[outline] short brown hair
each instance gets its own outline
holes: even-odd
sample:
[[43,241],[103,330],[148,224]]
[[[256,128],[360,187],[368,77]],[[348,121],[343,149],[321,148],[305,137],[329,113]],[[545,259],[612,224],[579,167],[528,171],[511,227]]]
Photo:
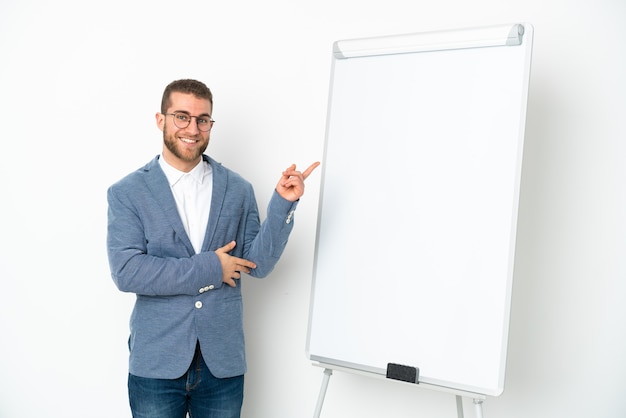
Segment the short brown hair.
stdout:
[[170,106],[171,105],[170,96],[172,92],[177,92],[187,94],[191,94],[200,99],[207,99],[213,107],[213,100],[211,91],[205,84],[199,81],[191,79],[182,79],[171,82],[165,89],[162,97],[161,108],[161,113],[166,113]]

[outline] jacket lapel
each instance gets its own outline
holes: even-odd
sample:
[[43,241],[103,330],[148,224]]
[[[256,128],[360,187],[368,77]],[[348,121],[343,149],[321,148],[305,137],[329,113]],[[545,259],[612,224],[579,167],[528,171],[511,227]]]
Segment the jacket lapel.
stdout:
[[165,214],[176,234],[186,247],[191,255],[195,254],[195,251],[181,221],[176,204],[175,200],[171,191],[168,181],[159,164],[159,158],[158,156],[144,167],[146,174],[146,182],[149,189]]
[[213,187],[211,201],[211,205],[207,228],[202,248],[202,251],[208,251],[213,248],[213,240],[225,197],[228,179],[227,173],[223,166],[211,158],[205,155],[203,158],[208,161],[212,168],[213,182]]

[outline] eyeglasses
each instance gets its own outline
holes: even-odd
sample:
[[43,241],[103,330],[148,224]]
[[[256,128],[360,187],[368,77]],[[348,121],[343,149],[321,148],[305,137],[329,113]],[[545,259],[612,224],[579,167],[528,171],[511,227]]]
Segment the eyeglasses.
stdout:
[[180,129],[185,129],[190,125],[192,118],[196,118],[196,123],[199,130],[205,132],[210,131],[215,121],[209,116],[192,116],[186,113],[180,112],[175,112],[165,114],[173,116],[173,120],[176,127]]

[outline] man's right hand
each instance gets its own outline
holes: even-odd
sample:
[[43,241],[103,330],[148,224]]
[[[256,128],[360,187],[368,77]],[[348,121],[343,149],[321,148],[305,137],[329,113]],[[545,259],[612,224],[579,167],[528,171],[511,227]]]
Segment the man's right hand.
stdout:
[[256,264],[248,260],[232,256],[228,253],[237,246],[235,241],[231,241],[231,242],[222,247],[217,249],[215,252],[219,259],[221,264],[223,275],[222,281],[226,284],[232,287],[236,287],[236,280],[241,279],[241,272],[250,273],[250,270],[256,268]]

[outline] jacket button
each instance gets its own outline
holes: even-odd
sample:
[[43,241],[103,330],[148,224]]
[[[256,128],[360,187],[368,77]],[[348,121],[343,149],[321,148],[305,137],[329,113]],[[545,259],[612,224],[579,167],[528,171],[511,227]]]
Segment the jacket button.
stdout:
[[202,306],[203,306],[201,301],[196,301],[195,306],[198,309],[202,308]]

